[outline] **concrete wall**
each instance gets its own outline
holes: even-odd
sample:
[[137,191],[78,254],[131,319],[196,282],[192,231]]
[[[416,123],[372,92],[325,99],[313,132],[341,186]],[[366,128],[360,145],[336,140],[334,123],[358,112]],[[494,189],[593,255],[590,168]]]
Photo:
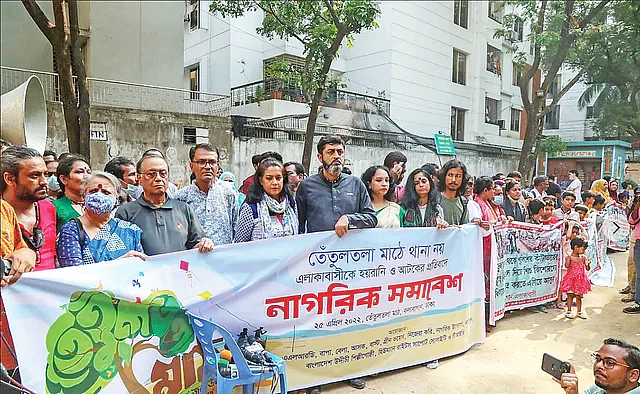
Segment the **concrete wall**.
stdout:
[[[231,169],[240,181],[254,173],[251,161],[252,155],[267,151],[276,151],[282,154],[284,161],[301,161],[303,146],[302,142],[256,138],[249,139],[233,138],[233,152],[231,164]],[[513,170],[517,169],[518,157],[507,155],[485,155],[477,152],[457,149],[457,158],[463,162],[472,175],[493,175],[498,172],[507,173]],[[371,165],[382,165],[385,156],[394,149],[388,148],[382,148],[355,146],[347,145],[346,150],[346,160],[354,175],[359,176]],[[416,146],[412,149],[402,151],[408,157],[407,168],[407,173],[430,161],[441,165],[453,157],[444,155],[439,159],[436,154],[420,146]],[[315,148],[314,150],[313,167],[319,166],[320,162],[315,157]]]
[[[149,1],[135,0],[133,1],[79,1],[79,19],[82,32],[90,37],[87,44],[86,63],[88,76],[92,77],[178,88],[182,88],[183,76],[183,29],[184,1]],[[19,1],[2,1],[0,19],[2,37],[1,44],[1,64],[7,66],[49,72],[53,70],[52,48]],[[38,2],[44,13],[53,21],[51,0]]]
[[[48,41],[31,18],[20,1],[1,1],[0,6],[0,26],[1,31],[0,50],[1,65],[5,66],[51,72],[53,68],[52,47]],[[49,19],[53,20],[52,4],[50,0],[37,2]]]
[[[232,158],[232,135],[230,131],[231,126],[229,118],[163,112],[136,110],[95,106],[90,109],[91,122],[105,123],[108,137],[106,141],[91,141],[92,168],[101,170],[112,157],[125,156],[136,162],[145,150],[152,147],[158,148],[165,154],[171,170],[170,180],[179,184],[187,184],[190,174],[188,152],[192,144],[183,144],[183,127],[192,127],[207,128],[209,132],[209,142],[220,149],[221,162],[222,168],[228,168]],[[51,102],[47,104],[48,116],[48,125],[47,148],[60,153],[68,151],[64,120],[60,103]]]

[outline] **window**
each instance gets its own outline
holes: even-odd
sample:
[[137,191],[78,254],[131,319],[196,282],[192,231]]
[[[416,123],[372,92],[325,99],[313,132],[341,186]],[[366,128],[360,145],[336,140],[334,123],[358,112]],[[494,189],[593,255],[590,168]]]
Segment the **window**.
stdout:
[[502,24],[503,18],[504,5],[503,1],[491,0],[490,0],[488,4],[488,17]]
[[200,91],[199,86],[199,65],[192,68],[191,68],[189,72],[190,88],[191,93],[190,94],[190,98],[193,99],[199,99],[199,95],[200,94],[196,93]]
[[511,117],[510,130],[513,131],[519,132],[520,128],[521,110],[511,108]]
[[190,31],[193,31],[199,29],[200,25],[200,0],[190,0],[189,16],[190,26]]
[[594,106],[587,106],[586,111],[586,119],[592,119],[596,117],[595,114],[594,110]]
[[459,84],[464,85],[466,84],[466,54],[463,53],[454,48],[453,51],[453,70],[452,81]]
[[459,108],[451,107],[451,135],[453,140],[460,141],[464,141],[464,132],[465,114],[466,110]]
[[183,144],[190,145],[198,144],[203,143],[209,143],[209,131],[207,128],[191,127],[183,127]]
[[501,75],[501,51],[495,48],[490,45],[487,45],[487,70],[497,75]]
[[560,90],[561,76],[559,73],[553,81],[548,92],[547,91],[546,99],[551,99],[555,98],[559,91]]
[[454,0],[454,23],[464,28],[468,28],[468,0]]
[[512,85],[517,86],[518,86],[521,76],[521,71],[520,67],[517,63],[513,63],[512,66]]
[[514,22],[513,31],[513,37],[512,37],[514,41],[522,42],[523,40],[524,27],[523,26],[523,20],[519,18],[516,18]]
[[560,105],[556,105],[552,112],[549,113],[545,115],[543,128],[546,129],[559,129],[560,111]]
[[499,100],[492,99],[488,97],[485,97],[485,123],[498,124],[498,116]]

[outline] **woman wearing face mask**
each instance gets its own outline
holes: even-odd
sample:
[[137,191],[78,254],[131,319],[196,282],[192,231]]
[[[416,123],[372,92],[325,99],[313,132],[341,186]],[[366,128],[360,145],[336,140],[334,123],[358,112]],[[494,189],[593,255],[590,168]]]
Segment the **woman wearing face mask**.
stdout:
[[62,226],[73,218],[79,217],[83,212],[84,200],[82,194],[82,186],[84,181],[91,173],[91,169],[86,158],[80,155],[70,154],[63,157],[60,161],[57,170],[57,177],[61,192],[57,199],[52,201],[56,209],[58,232]]
[[445,228],[449,225],[443,218],[443,212],[442,208],[439,204],[439,198],[440,194],[434,184],[432,177],[424,170],[420,168],[411,172],[408,177],[405,189],[405,193],[400,204],[406,211],[402,223],[402,227],[430,227]]
[[372,202],[372,206],[378,219],[377,228],[400,228],[404,218],[404,209],[397,204],[391,201],[395,194],[395,185],[390,181],[393,179],[389,170],[383,166],[371,166],[363,174],[361,178],[366,187]]
[[235,243],[289,236],[298,234],[298,216],[293,195],[288,186],[288,179],[286,171],[282,163],[274,159],[265,159],[259,165],[254,176],[255,181],[250,190],[245,202],[240,210],[235,227]]
[[[506,197],[502,203],[500,204],[504,211],[507,218],[520,222],[527,222],[527,211],[525,206],[520,201],[522,193],[520,184],[513,179],[507,179],[504,188]],[[499,202],[494,199],[497,204]]]
[[246,198],[246,195],[238,190],[238,187],[235,175],[228,171],[226,171],[221,174],[219,179],[223,181],[228,182],[233,189],[237,192],[238,192],[238,205],[241,206],[244,202]]
[[58,256],[61,267],[74,266],[88,264],[134,256],[146,260],[146,256],[143,252],[141,241],[142,230],[134,224],[115,218],[111,218],[111,214],[115,207],[120,186],[118,181],[112,174],[96,171],[85,180],[82,187],[84,200],[84,213],[79,217],[71,220],[62,226],[57,243]]

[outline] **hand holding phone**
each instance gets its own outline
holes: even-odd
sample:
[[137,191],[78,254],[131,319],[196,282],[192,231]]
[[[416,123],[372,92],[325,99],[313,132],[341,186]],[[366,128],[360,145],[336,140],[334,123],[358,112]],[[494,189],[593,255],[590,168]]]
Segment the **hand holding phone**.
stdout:
[[560,360],[546,353],[543,354],[541,369],[545,372],[549,374],[560,381],[563,373],[570,373],[571,367],[569,363]]

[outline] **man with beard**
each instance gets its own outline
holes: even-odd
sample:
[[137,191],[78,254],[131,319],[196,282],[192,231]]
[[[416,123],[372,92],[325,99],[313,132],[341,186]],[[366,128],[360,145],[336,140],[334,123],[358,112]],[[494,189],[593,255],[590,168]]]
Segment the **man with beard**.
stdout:
[[40,153],[33,149],[25,146],[11,146],[3,152],[1,158],[2,178],[0,182],[0,191],[2,198],[12,206],[18,219],[23,237],[28,247],[36,253],[36,271],[55,268],[56,216],[55,206],[47,199],[47,167]]
[[[307,178],[300,183],[296,196],[296,204],[298,208],[299,224],[299,233],[308,233],[335,230],[338,237],[342,237],[350,229],[374,228],[377,224],[377,219],[370,200],[366,187],[360,179],[342,172],[345,155],[345,146],[343,141],[338,135],[322,136],[317,145],[318,159],[322,164],[322,171]],[[351,379],[346,383],[355,388],[362,390],[365,386],[365,382],[361,379]]]
[[467,201],[464,196],[470,177],[466,169],[465,165],[456,159],[452,159],[446,163],[438,173],[438,185],[442,198],[440,203],[443,209],[444,215],[444,220],[451,225],[460,225],[469,223],[469,214],[467,206]]
[[[2,153],[0,157],[0,166],[2,173],[0,180],[0,192],[2,196],[3,213],[2,228],[2,258],[7,258],[14,250],[23,249],[30,249],[35,255],[35,267],[23,264],[18,270],[12,270],[13,277],[7,281],[11,283],[18,279],[23,272],[55,268],[56,216],[55,206],[47,199],[47,167],[42,157],[36,150],[23,146],[8,146]],[[17,360],[13,360],[13,342],[6,318],[4,307],[0,297],[0,312],[1,316],[0,331],[4,340],[0,344],[0,355],[2,362],[7,369],[12,370],[17,367]],[[4,206],[8,203],[13,209],[15,215]],[[14,265],[21,260],[16,255],[17,259],[13,260]],[[3,278],[3,286],[8,279]],[[15,227],[16,223],[19,228],[19,233]],[[13,226],[7,225],[13,221]],[[5,215],[6,210],[11,213]]]
[[191,148],[189,153],[190,159],[190,168],[195,177],[193,183],[179,190],[175,195],[175,199],[186,203],[193,208],[205,232],[206,236],[212,240],[215,245],[229,244],[233,242],[234,236],[233,232],[239,211],[236,192],[226,183],[218,179],[219,159],[218,149],[207,143],[201,143]]
[[342,173],[345,153],[344,148],[344,143],[339,136],[323,136],[317,144],[318,159],[322,164],[322,171],[307,178],[299,185],[296,197],[300,224],[300,233],[334,230],[339,237],[343,236],[349,229],[364,228],[373,228],[378,223],[366,188],[359,178]]
[[[604,341],[604,345],[596,352],[592,354],[593,368],[595,384],[584,391],[583,394],[640,394],[640,348],[621,340],[610,338]],[[571,365],[569,373],[563,373],[560,380],[554,378],[555,381],[560,384],[567,394],[578,394],[578,377],[575,372],[573,365]]]

